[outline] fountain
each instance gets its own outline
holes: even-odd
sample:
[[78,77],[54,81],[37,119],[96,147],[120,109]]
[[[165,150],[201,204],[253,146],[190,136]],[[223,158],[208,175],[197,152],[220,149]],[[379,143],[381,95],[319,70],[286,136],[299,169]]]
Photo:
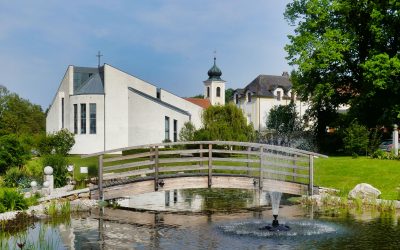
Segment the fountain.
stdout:
[[269,224],[265,226],[259,228],[259,230],[267,230],[272,232],[279,231],[289,231],[290,229],[290,227],[286,225],[282,224],[279,224],[278,217],[279,210],[279,206],[282,194],[281,192],[271,191],[269,193],[271,200],[272,209],[273,213],[273,218],[272,224]]

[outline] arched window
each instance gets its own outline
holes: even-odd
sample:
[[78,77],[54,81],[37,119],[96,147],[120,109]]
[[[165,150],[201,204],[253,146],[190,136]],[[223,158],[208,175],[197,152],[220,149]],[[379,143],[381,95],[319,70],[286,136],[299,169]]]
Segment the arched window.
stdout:
[[247,101],[250,102],[251,102],[251,94],[250,90],[247,94]]
[[207,87],[207,98],[211,97],[210,96],[210,87]]
[[216,96],[219,97],[220,97],[221,93],[220,94],[221,90],[220,87],[217,87],[216,90]]

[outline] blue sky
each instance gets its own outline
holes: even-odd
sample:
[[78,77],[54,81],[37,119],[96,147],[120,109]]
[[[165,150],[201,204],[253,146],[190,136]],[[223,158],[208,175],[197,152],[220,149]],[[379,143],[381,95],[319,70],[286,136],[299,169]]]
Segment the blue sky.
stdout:
[[284,71],[292,71],[285,58],[284,46],[288,43],[287,35],[292,33],[293,28],[288,25],[283,17],[285,6],[290,0],[207,0],[191,1],[187,0],[111,1],[84,0],[78,1],[14,1],[0,0],[0,84],[46,109],[52,100],[68,65],[95,67],[97,63],[96,55],[99,49],[103,55],[102,62],[109,64],[180,96],[192,96],[203,92],[203,81],[207,79],[207,72],[213,62],[213,51],[217,50],[217,64],[222,71],[222,78],[227,81],[227,88],[242,88],[260,74],[280,75]]

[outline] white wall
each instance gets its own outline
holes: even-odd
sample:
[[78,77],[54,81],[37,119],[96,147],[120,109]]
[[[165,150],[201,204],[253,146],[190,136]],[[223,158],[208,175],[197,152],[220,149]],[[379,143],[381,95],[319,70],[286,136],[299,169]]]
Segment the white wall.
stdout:
[[185,121],[189,121],[189,116],[162,105],[138,94],[132,91],[129,91],[129,103],[128,101],[129,119],[129,146],[153,143],[161,143],[165,138],[165,116],[169,116],[170,140],[173,141],[173,121],[174,119],[178,121],[177,127],[178,139],[179,141],[179,133]]
[[64,97],[64,127],[69,129],[68,125],[70,121],[69,120],[69,113],[68,106],[70,102],[69,99],[69,95],[71,94],[70,89],[70,85],[72,85],[73,76],[72,78],[73,71],[73,67],[69,66],[61,82],[57,92],[54,97],[46,117],[46,133],[53,133],[62,129],[61,104],[61,98]]
[[[70,98],[71,103],[69,107],[70,111],[70,122],[69,127],[71,132],[74,132],[74,117],[73,104],[77,104],[78,108],[78,130],[74,137],[75,139],[75,144],[71,150],[69,154],[88,154],[103,151],[104,149],[104,95],[75,95]],[[96,134],[90,134],[90,103],[96,103]],[[86,133],[81,135],[81,109],[80,104],[86,104]]]

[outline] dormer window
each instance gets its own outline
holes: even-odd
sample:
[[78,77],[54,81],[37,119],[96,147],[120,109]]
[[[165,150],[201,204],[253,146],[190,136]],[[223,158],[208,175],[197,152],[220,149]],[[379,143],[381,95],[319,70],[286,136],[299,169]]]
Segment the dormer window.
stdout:
[[282,92],[281,91],[277,91],[277,92],[276,96],[278,101],[281,101],[282,96],[281,95]]
[[251,102],[251,94],[250,90],[247,94],[247,101],[250,102]]

